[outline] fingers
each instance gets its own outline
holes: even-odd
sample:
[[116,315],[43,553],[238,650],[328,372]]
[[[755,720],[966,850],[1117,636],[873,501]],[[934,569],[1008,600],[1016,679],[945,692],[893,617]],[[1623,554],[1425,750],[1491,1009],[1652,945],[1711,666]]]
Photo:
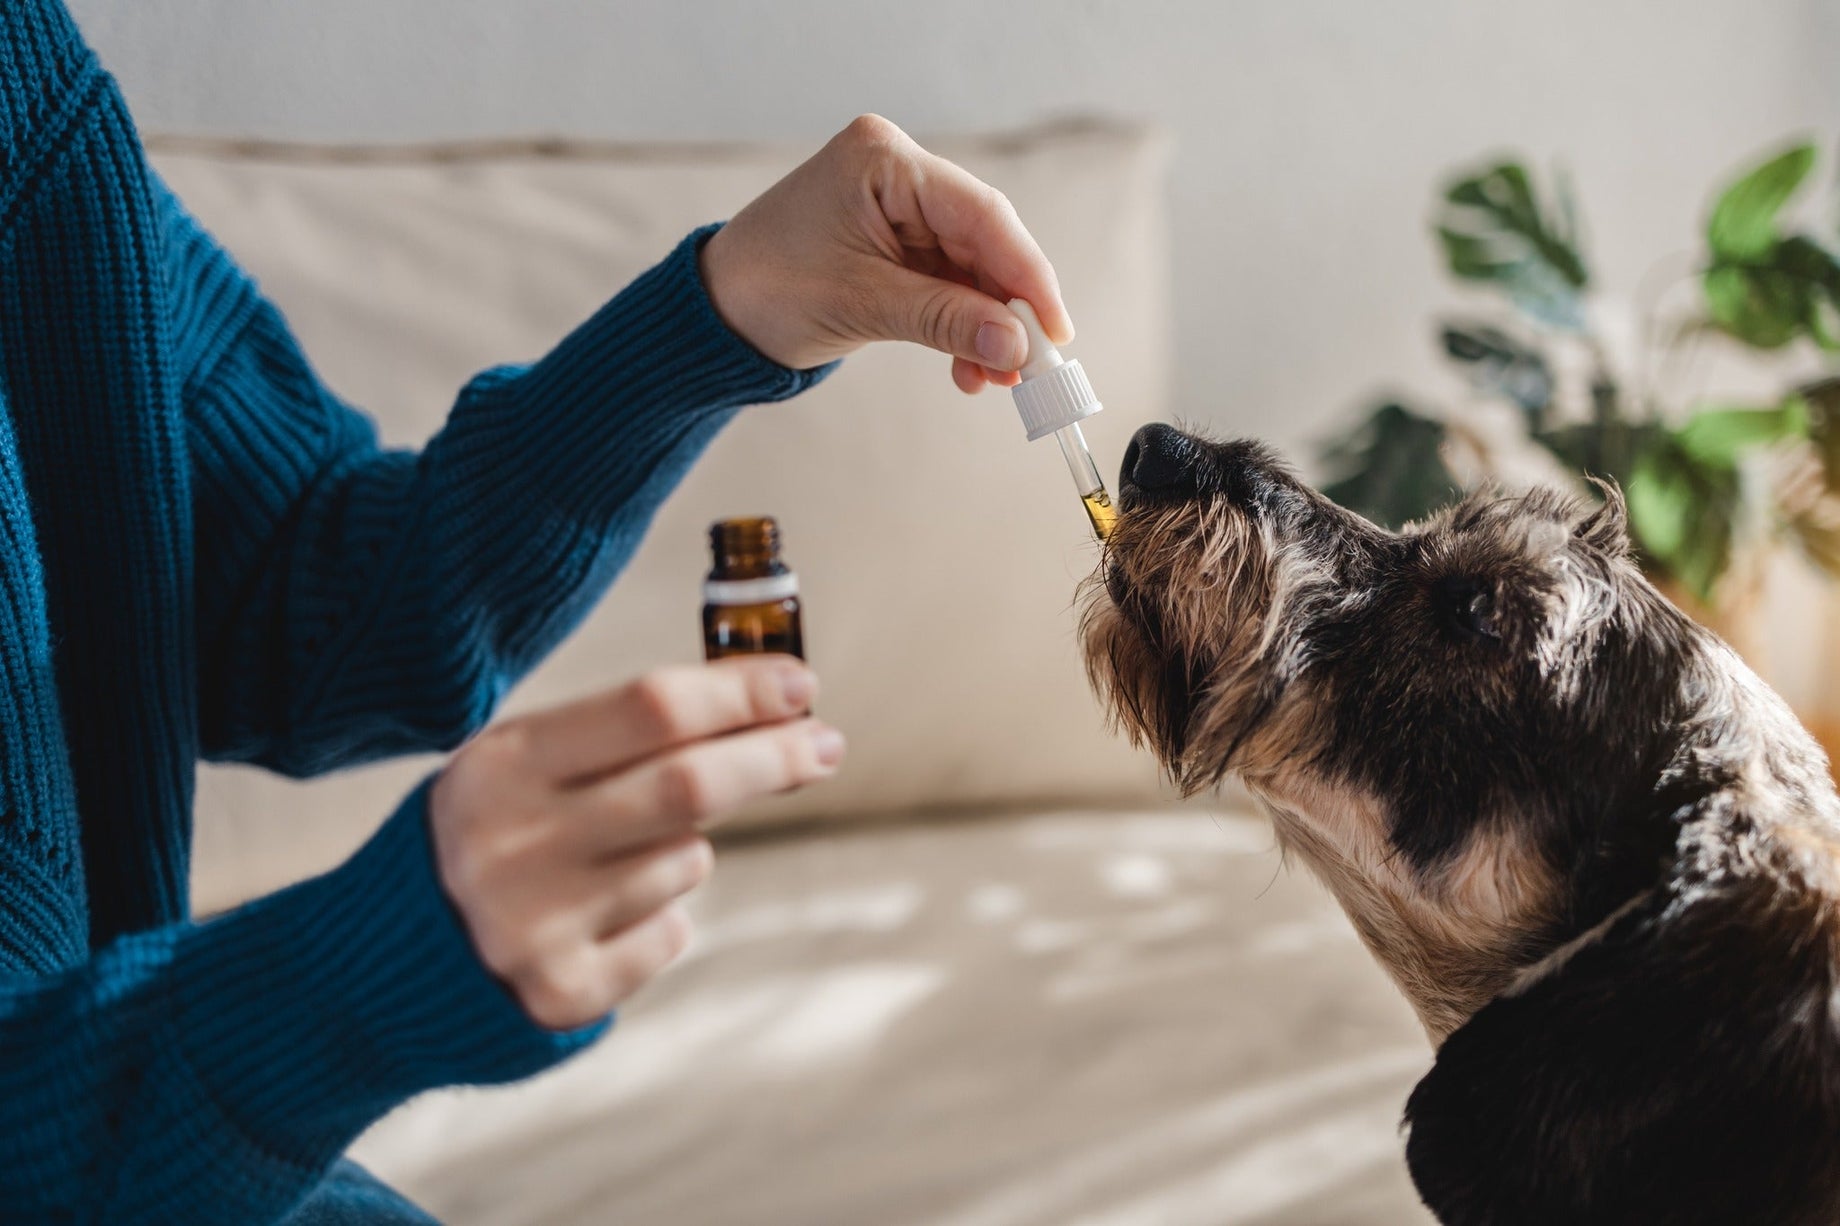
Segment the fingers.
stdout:
[[866,342],[899,338],[933,346],[971,364],[955,370],[954,381],[967,390],[1007,382],[1026,356],[1026,337],[1005,304],[1017,296],[1030,301],[1052,341],[1066,344],[1074,334],[1054,270],[1006,198],[961,168],[922,149],[891,122],[869,114],[854,121],[817,153],[753,201],[707,241],[699,256],[699,270],[716,313],[755,348],[780,364],[802,369],[845,356]]
[[952,364],[952,379],[960,390],[968,394],[975,394],[988,385],[1012,387],[1020,382],[1020,375],[1013,371],[992,371],[974,362],[954,357]]
[[872,299],[881,304],[884,334],[934,347],[954,356],[953,383],[970,394],[991,383],[1012,387],[1029,352],[1026,334],[1005,303],[1018,296],[1030,301],[1051,340],[1060,345],[1072,339],[1073,329],[1052,267],[1006,197],[957,166],[922,149],[887,121],[867,116],[852,127],[879,167],[875,192],[889,251],[899,250],[904,256],[881,270]]
[[1012,371],[1026,360],[1028,340],[1023,326],[1007,306],[973,287],[892,263],[878,266],[875,296],[883,316],[883,329],[891,338],[924,344],[991,371]]
[[707,839],[694,835],[621,857],[604,868],[605,880],[587,916],[593,938],[606,941],[694,890],[707,879],[713,866],[713,851]]
[[836,773],[846,748],[839,732],[811,718],[690,744],[659,755],[632,769],[571,794],[572,820],[599,855],[616,855],[696,829],[708,828],[746,802],[825,779]]
[[596,947],[604,998],[598,1017],[623,1003],[679,956],[688,946],[692,925],[682,903],[673,903],[643,921]]
[[576,781],[616,771],[669,748],[755,726],[794,718],[809,710],[816,692],[816,676],[801,662],[789,656],[736,657],[708,665],[661,669],[619,688],[520,719],[513,725],[540,771],[556,782]]
[[604,942],[585,943],[572,947],[568,955],[537,963],[507,981],[529,1015],[539,1026],[563,1032],[595,1022],[624,1002],[680,955],[688,944],[691,928],[689,918],[681,903],[673,902]]
[[807,716],[816,683],[802,662],[784,656],[739,658],[696,668],[664,670],[625,687],[552,711],[509,721],[478,736],[459,750],[428,791],[428,819],[441,885],[460,914],[482,965],[508,987],[533,1019],[554,1029],[573,1028],[602,1016],[682,951],[689,929],[675,902],[709,875],[712,851],[698,831],[754,797],[784,791],[834,774],[845,751],[840,733]]
[[[919,211],[949,260],[1001,289],[1004,297],[1022,297],[1034,306],[1047,334],[1057,345],[1071,342],[1074,331],[1052,266],[1006,197],[961,168],[915,146],[916,173],[913,189]],[[1009,365],[985,363],[1012,370],[1021,360]]]
[[983,368],[978,364],[963,358],[954,357],[952,361],[952,377],[955,384],[965,394],[975,394],[985,386],[987,381]]

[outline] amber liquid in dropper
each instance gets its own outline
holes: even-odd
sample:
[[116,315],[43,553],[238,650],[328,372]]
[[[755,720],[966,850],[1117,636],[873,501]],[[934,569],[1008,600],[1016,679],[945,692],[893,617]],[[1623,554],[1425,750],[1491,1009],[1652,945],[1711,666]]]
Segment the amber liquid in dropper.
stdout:
[[1083,505],[1091,523],[1095,537],[1102,542],[1108,539],[1116,522],[1117,513],[1112,503],[1107,490],[1102,487],[1082,496]]

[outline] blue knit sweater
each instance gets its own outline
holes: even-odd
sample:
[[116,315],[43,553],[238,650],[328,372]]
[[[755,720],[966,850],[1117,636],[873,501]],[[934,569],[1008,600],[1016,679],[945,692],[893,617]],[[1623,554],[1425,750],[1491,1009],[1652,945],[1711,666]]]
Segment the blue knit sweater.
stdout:
[[425,1216],[338,1156],[361,1128],[429,1087],[521,1079],[590,1042],[605,1026],[557,1035],[536,1027],[478,961],[435,876],[420,792],[344,867],[206,922],[189,919],[186,876],[195,760],[254,762],[293,775],[457,743],[487,718],[501,694],[579,620],[631,554],[657,504],[738,405],[792,396],[822,375],[774,366],[722,327],[698,279],[695,234],[531,367],[489,370],[464,388],[445,428],[420,452],[380,450],[370,422],[318,382],[278,313],[150,173],[120,97],[57,0],[8,0],[0,17],[0,1221],[234,1223],[426,1222]]

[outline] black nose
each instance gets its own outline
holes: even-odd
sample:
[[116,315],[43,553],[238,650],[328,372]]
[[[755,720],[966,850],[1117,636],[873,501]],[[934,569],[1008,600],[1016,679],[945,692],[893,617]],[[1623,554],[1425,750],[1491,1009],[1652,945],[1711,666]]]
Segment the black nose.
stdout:
[[1133,487],[1148,492],[1177,492],[1193,488],[1199,450],[1194,441],[1173,427],[1162,423],[1152,423],[1141,428],[1136,432],[1126,450],[1121,468],[1120,487]]

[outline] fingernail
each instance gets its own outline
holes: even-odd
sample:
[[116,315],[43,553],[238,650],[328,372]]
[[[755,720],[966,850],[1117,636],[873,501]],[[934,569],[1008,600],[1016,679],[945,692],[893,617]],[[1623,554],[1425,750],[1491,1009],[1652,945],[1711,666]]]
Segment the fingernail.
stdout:
[[1022,365],[1026,357],[1026,343],[1019,324],[1007,324],[995,321],[988,321],[980,325],[976,337],[975,348],[983,365],[1002,370],[1013,370]]
[[782,671],[782,681],[784,698],[788,708],[794,711],[804,711],[809,709],[815,693],[815,679],[809,670],[799,667],[789,667]]
[[834,767],[842,761],[845,751],[845,740],[842,734],[835,729],[827,726],[819,726],[812,734],[812,742],[816,758],[820,765],[826,767]]

